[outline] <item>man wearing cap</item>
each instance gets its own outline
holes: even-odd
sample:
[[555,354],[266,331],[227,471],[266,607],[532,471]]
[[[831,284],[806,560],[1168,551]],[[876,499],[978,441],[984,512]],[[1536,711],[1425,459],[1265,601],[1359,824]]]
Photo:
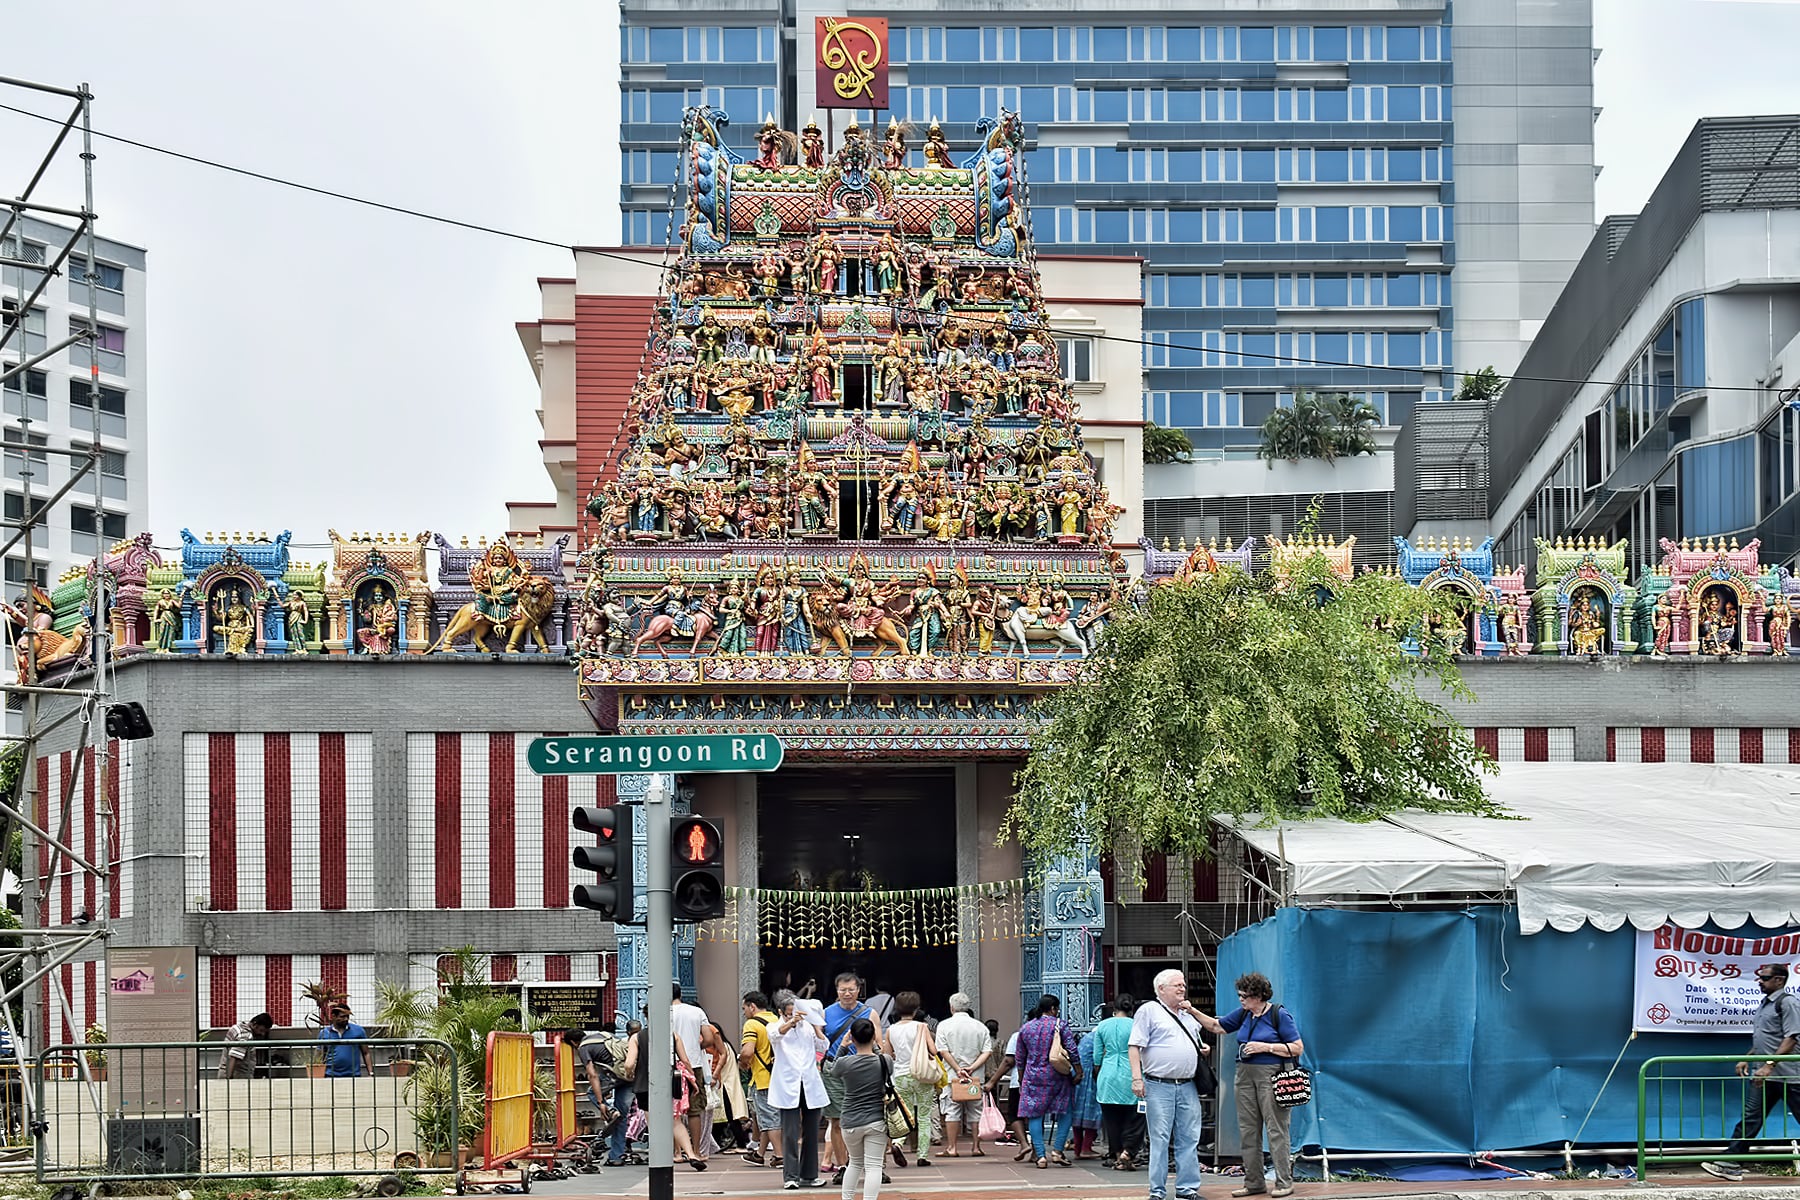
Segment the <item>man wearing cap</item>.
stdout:
[[[372,1075],[372,1059],[367,1045],[340,1045],[325,1047],[325,1077],[356,1077],[366,1073]],[[368,1038],[366,1029],[350,1021],[351,1011],[347,1004],[338,1003],[331,1007],[331,1024],[320,1029],[318,1039],[323,1042],[344,1042]]]

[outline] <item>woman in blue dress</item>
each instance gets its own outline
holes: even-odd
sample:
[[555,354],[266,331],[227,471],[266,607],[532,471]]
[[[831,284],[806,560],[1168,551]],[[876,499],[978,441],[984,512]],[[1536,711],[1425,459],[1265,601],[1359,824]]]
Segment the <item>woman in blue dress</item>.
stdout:
[[[1073,1103],[1074,1078],[1056,1071],[1048,1056],[1058,1036],[1073,1065],[1077,1049],[1074,1033],[1060,1017],[1060,1000],[1054,995],[1043,995],[1035,1009],[1035,1016],[1021,1027],[1017,1039],[1016,1059],[1020,1074],[1018,1118],[1026,1123],[1037,1166],[1041,1169],[1053,1162],[1060,1166],[1073,1166],[1063,1152],[1068,1144],[1071,1128],[1068,1116]],[[1056,1145],[1046,1147],[1045,1118],[1050,1118],[1055,1129]]]

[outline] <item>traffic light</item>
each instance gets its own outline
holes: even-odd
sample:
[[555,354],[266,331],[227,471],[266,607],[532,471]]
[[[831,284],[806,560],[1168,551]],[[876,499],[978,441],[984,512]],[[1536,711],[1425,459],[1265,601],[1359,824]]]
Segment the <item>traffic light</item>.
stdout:
[[725,916],[725,898],[723,869],[724,857],[722,837],[717,826],[707,818],[690,816],[675,819],[671,825],[672,889],[673,920],[678,923],[703,921]]
[[591,884],[583,883],[574,887],[572,898],[576,906],[593,910],[621,924],[634,924],[635,908],[632,862],[632,810],[622,807],[576,807],[571,815],[574,830],[596,834],[599,841],[594,845],[579,845],[573,850],[572,859],[576,868],[597,873],[598,880]]

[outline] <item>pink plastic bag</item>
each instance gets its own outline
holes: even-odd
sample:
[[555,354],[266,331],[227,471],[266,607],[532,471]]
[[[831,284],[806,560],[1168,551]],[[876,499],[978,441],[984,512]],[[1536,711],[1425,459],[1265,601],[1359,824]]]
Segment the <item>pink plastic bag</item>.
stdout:
[[643,1109],[634,1109],[627,1121],[626,1130],[628,1141],[643,1141],[647,1136],[647,1116]]
[[978,1128],[978,1136],[980,1140],[987,1141],[997,1140],[1005,1133],[1006,1125],[1003,1114],[990,1093],[984,1097],[983,1106]]

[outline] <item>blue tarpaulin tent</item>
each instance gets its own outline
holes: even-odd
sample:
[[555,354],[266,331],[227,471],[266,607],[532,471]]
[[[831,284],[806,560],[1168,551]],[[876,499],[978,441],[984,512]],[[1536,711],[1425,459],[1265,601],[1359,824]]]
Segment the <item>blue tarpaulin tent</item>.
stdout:
[[[1775,929],[1800,922],[1800,773],[1759,768],[1566,764],[1540,769],[1507,768],[1492,790],[1520,821],[1405,814],[1394,823],[1311,822],[1270,828],[1239,821],[1234,830],[1280,906],[1272,916],[1225,939],[1218,955],[1218,1011],[1237,1007],[1232,984],[1241,972],[1262,971],[1300,1022],[1315,1083],[1315,1103],[1294,1112],[1293,1142],[1340,1150],[1465,1154],[1517,1148],[1631,1144],[1637,1139],[1637,1065],[1654,1055],[1733,1053],[1745,1047],[1742,1035],[1632,1033],[1634,931],[1674,920],[1688,928]],[[1236,1129],[1227,1061],[1222,1143],[1232,1145]]]

